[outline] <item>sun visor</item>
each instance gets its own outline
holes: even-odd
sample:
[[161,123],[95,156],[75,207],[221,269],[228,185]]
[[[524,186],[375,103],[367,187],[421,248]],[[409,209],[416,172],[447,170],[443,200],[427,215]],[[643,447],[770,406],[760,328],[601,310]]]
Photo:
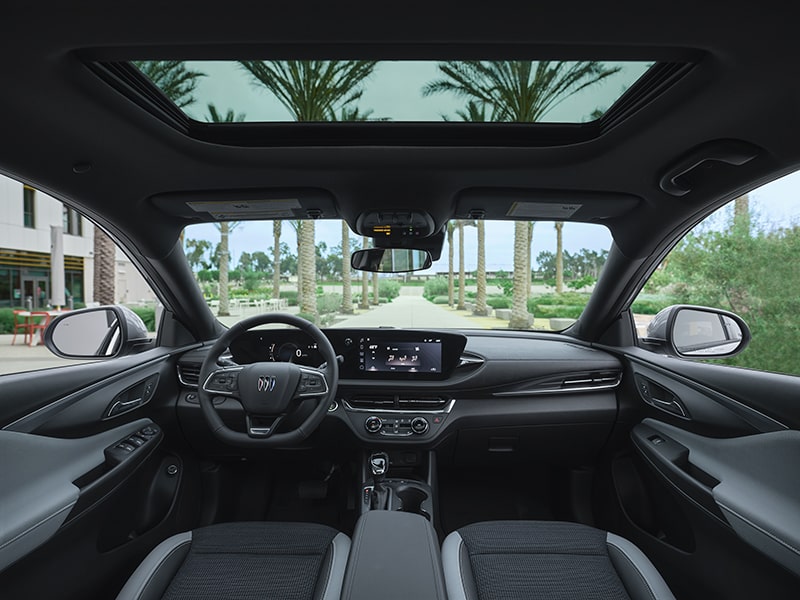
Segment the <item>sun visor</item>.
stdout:
[[531,220],[591,222],[601,222],[621,215],[633,209],[642,202],[641,198],[633,195],[618,193],[552,190],[495,188],[473,188],[462,191],[457,197],[454,219]]
[[195,192],[175,192],[153,196],[150,201],[159,209],[168,214],[195,222],[255,220],[340,218],[338,210],[332,194],[326,190],[314,188],[275,188],[273,189],[209,191]]

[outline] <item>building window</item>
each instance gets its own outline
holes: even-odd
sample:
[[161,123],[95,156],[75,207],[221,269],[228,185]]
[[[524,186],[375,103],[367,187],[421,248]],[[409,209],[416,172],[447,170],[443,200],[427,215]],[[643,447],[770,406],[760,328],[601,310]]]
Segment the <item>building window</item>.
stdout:
[[82,219],[80,214],[74,209],[63,205],[63,225],[64,233],[72,235],[81,236],[82,234]]
[[27,228],[35,228],[35,190],[27,186],[24,186],[23,191],[23,216],[24,226]]

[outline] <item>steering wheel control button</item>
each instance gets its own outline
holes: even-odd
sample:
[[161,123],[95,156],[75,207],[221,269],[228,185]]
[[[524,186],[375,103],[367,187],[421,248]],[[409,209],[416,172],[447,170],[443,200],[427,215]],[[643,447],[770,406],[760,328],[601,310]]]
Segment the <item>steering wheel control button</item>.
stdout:
[[423,417],[415,417],[411,422],[411,428],[414,433],[421,435],[427,432],[429,428],[429,424],[427,420]]
[[369,416],[365,421],[365,429],[370,433],[377,433],[381,430],[383,426],[383,422],[379,417],[375,416]]

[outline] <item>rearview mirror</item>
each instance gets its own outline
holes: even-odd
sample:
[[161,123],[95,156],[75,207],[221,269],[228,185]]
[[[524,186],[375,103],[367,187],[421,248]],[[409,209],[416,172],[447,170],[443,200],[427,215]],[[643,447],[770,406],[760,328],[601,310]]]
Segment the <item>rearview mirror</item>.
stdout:
[[717,358],[733,356],[746,348],[751,336],[748,326],[741,318],[730,312],[712,308],[682,305],[674,305],[664,309],[656,315],[648,326],[647,337],[649,341],[663,341],[671,352],[678,356],[694,358]]
[[139,316],[127,307],[121,306],[106,306],[68,312],[54,319],[45,331],[45,344],[50,351],[63,358],[87,359],[96,358],[112,358],[128,352],[135,347],[151,344],[146,326]]
[[432,259],[430,254],[427,250],[398,248],[373,248],[354,251],[351,257],[351,266],[355,269],[367,271],[387,273],[395,273],[415,271],[426,269],[432,265]]

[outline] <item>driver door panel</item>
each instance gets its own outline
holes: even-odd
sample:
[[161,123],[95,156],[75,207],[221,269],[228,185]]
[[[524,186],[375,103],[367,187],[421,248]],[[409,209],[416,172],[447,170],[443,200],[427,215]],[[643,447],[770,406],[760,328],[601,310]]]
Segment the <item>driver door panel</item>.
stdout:
[[[198,519],[196,503],[187,496],[197,483],[196,469],[184,447],[175,419],[175,404],[178,393],[173,352],[158,349],[107,361],[3,376],[0,380],[3,398],[0,449],[2,453],[0,501],[3,525],[0,529],[0,586],[4,598],[59,597],[113,597],[127,575],[130,565],[136,565],[149,550],[170,534],[193,527]],[[127,402],[126,410],[109,413],[121,401]]]

